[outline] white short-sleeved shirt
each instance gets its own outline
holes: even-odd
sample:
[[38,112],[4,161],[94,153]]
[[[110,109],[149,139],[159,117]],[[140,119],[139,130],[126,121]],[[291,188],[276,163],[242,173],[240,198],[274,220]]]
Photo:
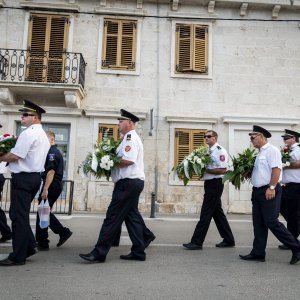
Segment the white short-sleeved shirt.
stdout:
[[[210,149],[210,150],[212,161],[207,167],[207,169],[211,169],[226,168],[227,170],[228,164],[228,154],[226,150],[217,143],[215,143]],[[203,180],[210,180],[216,178],[223,178],[224,176],[223,174],[215,175],[217,174],[212,174],[205,172],[204,177],[203,175]]]
[[[269,185],[271,178],[272,168],[278,168],[282,169],[281,154],[279,149],[269,143],[268,143],[261,147],[256,158],[253,171],[252,170],[251,181],[252,185],[257,188],[262,186]],[[280,176],[279,182],[281,179],[281,174]]]
[[7,169],[6,164],[8,163],[4,162],[0,162],[0,174],[5,174],[7,171]]
[[9,163],[8,168],[12,173],[29,172],[40,172],[44,171],[44,166],[47,154],[50,148],[50,144],[46,134],[43,129],[41,124],[33,124],[23,131],[18,138],[15,146],[10,152],[21,158],[16,161]]
[[[290,182],[296,183],[300,183],[300,168],[296,169],[283,169],[282,176],[282,183],[292,183]],[[290,158],[291,156],[291,162],[299,161],[300,159],[300,145],[297,143],[296,143],[291,146]]]
[[121,168],[117,168],[112,171],[112,181],[115,182],[120,181],[118,180],[127,178],[134,179],[138,179],[145,180],[144,167],[144,162],[143,145],[141,140],[135,130],[132,130],[126,134],[123,139],[117,150],[118,157],[122,157],[122,159],[134,162],[132,165],[125,167]]

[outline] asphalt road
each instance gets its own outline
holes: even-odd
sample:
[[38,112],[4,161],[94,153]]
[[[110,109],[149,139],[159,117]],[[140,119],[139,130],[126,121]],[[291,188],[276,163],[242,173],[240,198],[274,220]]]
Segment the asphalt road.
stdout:
[[[270,232],[268,241],[266,262],[249,262],[240,260],[237,254],[247,254],[251,249],[253,237],[251,215],[229,215],[230,224],[236,239],[236,247],[225,249],[216,248],[215,243],[222,241],[213,222],[210,227],[203,250],[190,251],[182,248],[182,243],[190,241],[198,216],[191,216],[161,215],[154,219],[144,218],[147,224],[157,237],[147,250],[147,258],[146,262],[126,261],[120,260],[119,256],[130,252],[130,240],[124,227],[123,229],[120,248],[112,248],[104,264],[91,264],[84,261],[77,254],[86,253],[92,249],[97,239],[100,227],[104,216],[99,214],[75,214],[70,217],[60,217],[63,223],[75,233],[60,249],[55,246],[59,238],[51,232],[50,237],[50,252],[41,252],[30,258],[24,266],[0,267],[0,300],[15,299],[132,299],[265,299],[300,299],[300,263],[290,266],[291,251],[278,250],[278,242]],[[0,246],[0,257],[4,259],[11,249],[11,242]],[[32,216],[31,223],[34,229],[34,216]]]

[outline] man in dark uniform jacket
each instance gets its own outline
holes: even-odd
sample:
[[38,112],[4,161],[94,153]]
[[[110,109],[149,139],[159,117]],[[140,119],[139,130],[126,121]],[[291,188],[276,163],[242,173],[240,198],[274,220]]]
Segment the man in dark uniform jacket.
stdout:
[[[1,205],[0,207],[0,232],[1,234],[0,243],[4,243],[9,240],[11,240],[12,236],[11,230],[7,223],[7,219],[5,213],[1,208]],[[5,174],[6,169],[5,164],[7,164],[3,162],[1,163],[0,164],[0,201],[2,197],[3,187],[5,182],[5,178],[3,174],[4,172]],[[0,123],[0,128],[2,128],[2,126]]]
[[44,169],[45,160],[50,147],[50,144],[45,132],[42,127],[41,122],[41,115],[45,110],[28,100],[24,100],[24,106],[20,111],[22,112],[21,119],[21,124],[27,128],[20,134],[14,148],[8,153],[0,156],[0,161],[9,162],[8,168],[12,175],[11,184],[11,204],[9,213],[12,224],[12,242],[13,250],[6,259],[0,261],[0,266],[5,266],[24,265],[28,256],[34,255],[37,252],[35,239],[30,224],[29,216],[31,203],[40,187],[41,181],[41,173]]
[[[39,204],[42,199],[48,199],[51,209],[60,195],[63,188],[62,184],[63,174],[63,158],[61,152],[57,148],[55,141],[55,136],[54,132],[49,131],[47,134],[51,147],[50,147],[45,164],[45,170],[42,174],[43,185],[41,193],[39,197]],[[72,233],[69,229],[62,226],[62,225],[52,212],[50,212],[50,223],[49,227],[55,234],[59,234],[60,238],[57,247],[58,247],[65,243],[70,237]],[[38,245],[38,249],[41,251],[49,250],[48,228],[41,229],[39,225],[40,220],[37,212],[36,229],[36,240]]]
[[280,151],[267,141],[271,137],[271,133],[264,128],[254,125],[252,133],[249,133],[251,142],[255,148],[259,149],[251,176],[251,182],[253,186],[251,199],[252,203],[252,215],[254,231],[254,238],[252,250],[248,255],[239,255],[242,260],[257,261],[265,262],[266,248],[269,228],[279,241],[292,250],[292,257],[289,264],[296,264],[300,259],[300,243],[286,228],[278,219],[280,207],[281,195],[281,187],[279,183],[281,178],[281,172],[282,164]]
[[120,165],[112,172],[112,180],[115,184],[110,205],[109,206],[99,234],[98,240],[93,250],[87,254],[78,254],[81,258],[90,262],[104,262],[112,244],[115,236],[120,228],[123,221],[125,220],[126,226],[132,243],[131,252],[127,255],[121,255],[120,258],[127,260],[146,261],[145,246],[143,235],[143,225],[141,221],[139,212],[137,208],[140,195],[144,187],[144,182],[145,176],[144,172],[143,151],[143,146],[140,138],[135,130],[135,123],[139,121],[138,117],[124,110],[121,110],[121,116],[119,119],[119,130],[125,136],[117,150],[117,154],[121,159]]

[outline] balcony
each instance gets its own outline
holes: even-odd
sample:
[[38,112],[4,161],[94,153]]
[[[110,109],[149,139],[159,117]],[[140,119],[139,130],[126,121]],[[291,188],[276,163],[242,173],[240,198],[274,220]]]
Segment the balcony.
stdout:
[[38,98],[51,103],[55,106],[63,106],[67,107],[80,108],[81,101],[84,96],[85,72],[86,63],[81,53],[45,51],[36,51],[12,49],[6,49],[0,48],[0,102],[5,105],[16,104],[19,98],[25,98],[27,97],[31,99]]

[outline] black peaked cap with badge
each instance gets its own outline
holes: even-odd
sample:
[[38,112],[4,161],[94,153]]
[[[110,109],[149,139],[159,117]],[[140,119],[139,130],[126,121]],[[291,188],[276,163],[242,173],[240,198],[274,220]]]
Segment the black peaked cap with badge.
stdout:
[[19,109],[19,111],[24,112],[35,112],[40,115],[43,113],[46,113],[46,111],[42,108],[36,104],[29,100],[23,100],[23,108]]
[[258,133],[261,133],[264,137],[269,138],[272,136],[270,132],[264,128],[262,127],[257,125],[253,125],[253,131],[250,133],[248,134],[251,135]]
[[285,134],[281,136],[283,137],[288,136],[292,136],[298,138],[300,137],[300,133],[298,133],[298,132],[287,129],[285,129]]
[[134,123],[138,122],[140,119],[138,117],[131,113],[123,109],[121,109],[120,112],[121,116],[117,118],[119,119],[117,120],[130,120]]

